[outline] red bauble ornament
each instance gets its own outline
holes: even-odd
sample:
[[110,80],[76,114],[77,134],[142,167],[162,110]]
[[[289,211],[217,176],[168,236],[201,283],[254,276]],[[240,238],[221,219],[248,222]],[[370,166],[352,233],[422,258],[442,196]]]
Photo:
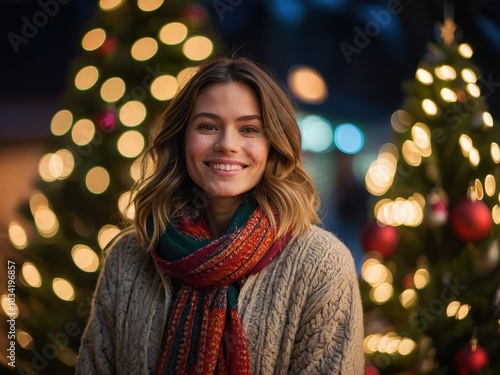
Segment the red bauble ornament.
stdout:
[[117,122],[117,118],[115,112],[113,111],[108,110],[100,114],[96,117],[96,122],[97,126],[102,132],[107,133],[111,133],[116,127]]
[[475,374],[489,365],[489,358],[487,353],[482,347],[478,345],[473,343],[466,346],[459,350],[456,354],[454,359],[454,363],[457,375],[471,375]]
[[118,43],[118,39],[114,36],[110,35],[106,37],[106,38],[102,45],[97,50],[101,55],[105,56],[112,55],[115,51],[117,49]]
[[207,12],[206,10],[203,6],[199,5],[193,5],[183,9],[181,13],[181,17],[185,19],[185,20],[193,25],[200,25],[203,23],[207,16]]
[[388,225],[386,226],[379,226],[378,221],[373,221],[368,223],[363,230],[361,238],[362,246],[366,252],[373,251],[380,253],[382,256],[387,257],[394,251],[398,243],[399,239],[398,231],[393,227]]
[[458,203],[453,209],[451,215],[450,222],[453,230],[458,237],[464,241],[473,242],[484,239],[490,232],[492,225],[492,220],[491,213],[487,205],[483,202],[479,200],[474,200],[467,199]]
[[371,363],[367,363],[366,367],[365,365],[365,370],[364,375],[379,375],[379,371],[377,367]]

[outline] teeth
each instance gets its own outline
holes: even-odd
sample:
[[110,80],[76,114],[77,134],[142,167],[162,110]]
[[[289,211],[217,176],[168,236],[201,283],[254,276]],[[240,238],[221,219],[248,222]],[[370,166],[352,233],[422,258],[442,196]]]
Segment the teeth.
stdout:
[[216,170],[221,170],[230,171],[239,170],[243,169],[243,166],[234,164],[225,164],[209,163],[209,167]]

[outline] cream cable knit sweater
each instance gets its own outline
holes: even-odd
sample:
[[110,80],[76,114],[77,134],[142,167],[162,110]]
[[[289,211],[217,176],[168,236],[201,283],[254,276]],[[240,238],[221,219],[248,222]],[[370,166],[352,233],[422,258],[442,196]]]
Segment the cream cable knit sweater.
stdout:
[[[259,273],[248,278],[240,292],[238,306],[246,336],[253,374],[326,374],[363,375],[364,361],[362,347],[363,333],[362,310],[358,283],[352,257],[348,249],[332,234],[316,227],[307,234],[290,243],[272,263]],[[96,289],[91,315],[84,333],[77,364],[77,375],[124,374],[130,375],[155,374],[168,310],[172,297],[172,285],[157,268],[150,255],[139,246],[133,231],[121,235],[113,244],[107,256]]]

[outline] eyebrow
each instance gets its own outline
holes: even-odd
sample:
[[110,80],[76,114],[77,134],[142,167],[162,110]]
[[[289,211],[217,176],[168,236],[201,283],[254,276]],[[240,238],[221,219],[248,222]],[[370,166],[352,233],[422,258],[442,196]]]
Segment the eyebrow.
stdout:
[[[200,117],[207,117],[215,120],[219,120],[222,118],[216,114],[207,112],[200,112],[191,117],[191,121],[192,121]],[[262,121],[262,119],[260,115],[245,115],[237,118],[236,121],[242,121],[257,120]]]

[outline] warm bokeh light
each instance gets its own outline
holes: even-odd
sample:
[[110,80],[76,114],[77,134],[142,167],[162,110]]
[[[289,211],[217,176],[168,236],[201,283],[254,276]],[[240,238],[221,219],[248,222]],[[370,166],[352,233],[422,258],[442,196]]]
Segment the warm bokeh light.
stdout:
[[400,302],[403,307],[407,309],[409,309],[417,305],[418,300],[418,296],[415,290],[410,288],[403,291],[400,295]]
[[145,118],[147,113],[146,108],[142,102],[138,101],[129,101],[122,106],[119,111],[119,118],[123,125],[130,127],[137,126],[143,122]]
[[424,99],[422,102],[422,108],[426,114],[432,116],[432,115],[436,115],[438,111],[438,108],[436,104],[432,100],[428,99]]
[[495,177],[491,174],[488,174],[485,178],[484,186],[486,194],[491,197],[492,196],[495,194],[496,188],[496,181]]
[[157,9],[163,4],[163,0],[138,0],[137,2],[138,6],[142,11],[149,12],[153,11]]
[[376,260],[372,258],[367,260],[362,267],[362,275],[363,279],[373,287],[378,286],[386,280],[388,276],[388,272],[387,268]]
[[311,104],[318,104],[324,102],[328,96],[328,89],[323,77],[317,70],[307,66],[297,66],[290,69],[288,76],[288,85],[295,96],[304,103]]
[[77,244],[72,248],[71,255],[74,262],[76,266],[80,268],[82,271],[89,272],[94,272],[98,269],[99,265],[99,258],[93,250],[87,246],[82,244]]
[[[494,223],[498,225],[499,223],[500,225],[500,205],[495,205],[492,209],[492,215]],[[500,200],[500,192],[499,194],[499,202]]]
[[492,159],[494,163],[499,164],[500,162],[500,147],[496,142],[492,142],[490,148],[490,154]]
[[452,67],[448,65],[442,65],[440,66],[435,68],[435,75],[440,79],[446,81],[450,81],[456,79],[457,74],[455,69]]
[[52,287],[55,294],[61,299],[66,301],[70,301],[74,300],[75,294],[74,289],[70,282],[62,278],[54,278],[52,283]]
[[30,336],[27,332],[20,330],[19,329],[16,335],[16,338],[20,346],[24,349],[28,350],[32,350],[34,345],[34,341],[31,335]]
[[399,348],[399,354],[404,355],[402,356],[408,355],[416,349],[416,343],[412,340],[408,338],[404,338],[403,340],[402,338]]
[[422,159],[420,151],[415,142],[411,141],[412,140],[408,140],[403,143],[402,149],[402,153],[403,157],[408,164],[412,166],[419,166],[421,162]]
[[460,307],[460,302],[456,301],[453,301],[449,303],[446,310],[446,313],[448,317],[454,317],[457,313]]
[[461,72],[461,76],[464,81],[468,83],[476,83],[477,79],[477,77],[473,70],[472,70],[468,68],[464,68]]
[[10,221],[8,228],[8,233],[9,239],[11,243],[16,249],[21,250],[26,248],[28,244],[28,240],[26,232],[20,224],[15,221]]
[[459,143],[462,153],[464,157],[468,157],[470,152],[473,148],[473,144],[472,140],[468,135],[464,134],[462,134],[459,138]]
[[482,200],[484,197],[484,190],[482,182],[478,179],[475,179],[474,184],[475,195],[475,199]]
[[145,145],[145,140],[142,134],[137,131],[132,130],[123,133],[118,140],[117,144],[118,150],[124,157],[131,158],[137,157],[143,150]]
[[478,166],[480,162],[480,156],[479,152],[476,148],[472,148],[469,153],[469,160],[470,164],[474,167]]
[[82,146],[86,145],[91,142],[95,134],[96,129],[94,124],[91,120],[87,119],[81,119],[75,123],[73,127],[71,132],[71,136],[73,141],[76,145]]
[[205,59],[209,57],[213,50],[213,43],[207,38],[203,36],[193,36],[187,40],[183,45],[182,49],[185,56],[189,59],[195,61],[200,61]]
[[118,207],[123,216],[130,220],[132,220],[133,219],[135,215],[135,211],[134,206],[130,204],[132,198],[131,193],[129,190],[121,195],[118,201]]
[[477,98],[481,95],[481,91],[478,85],[477,85],[473,83],[469,83],[466,87],[466,91],[472,96],[476,98]]
[[77,73],[75,77],[75,84],[76,88],[83,91],[89,89],[94,86],[97,81],[99,77],[99,73],[98,69],[94,66],[86,66]]
[[430,156],[431,152],[431,133],[429,128],[424,123],[418,122],[412,127],[411,132],[413,141],[418,148],[422,157],[426,157]]
[[378,196],[385,194],[392,184],[396,171],[398,156],[398,151],[395,145],[388,143],[380,148],[378,158],[370,166],[365,176],[365,182],[367,190],[373,195]]
[[36,190],[34,190],[31,194],[29,200],[29,202],[30,210],[33,216],[34,216],[37,210],[42,207],[49,207],[49,203],[46,197],[40,191]]
[[488,112],[483,112],[482,118],[483,120],[484,125],[487,127],[493,127],[494,123],[492,115]]
[[100,194],[104,192],[109,186],[110,182],[110,178],[109,174],[106,169],[100,166],[96,166],[89,170],[85,178],[86,185],[89,191],[95,194]]
[[56,234],[59,229],[59,222],[55,214],[51,209],[47,207],[42,206],[35,212],[34,219],[38,231],[40,235],[46,238],[50,238],[56,235]]
[[57,112],[52,118],[51,122],[50,129],[53,135],[58,136],[63,135],[69,131],[73,122],[73,117],[72,113],[68,110],[63,109]]
[[29,262],[25,262],[22,267],[22,271],[21,272],[25,282],[30,286],[36,288],[41,287],[42,283],[42,279],[40,273],[37,268],[33,263]]
[[54,155],[58,157],[59,157],[62,162],[62,169],[58,178],[60,179],[64,179],[68,177],[73,172],[75,164],[75,160],[73,154],[73,153],[66,149],[62,149],[57,151],[56,151]]
[[158,45],[157,41],[153,38],[149,37],[145,37],[138,40],[132,45],[131,50],[131,54],[134,59],[139,61],[143,61],[147,60],[151,58],[155,55],[158,50]]
[[101,97],[104,101],[109,102],[115,102],[122,98],[125,92],[126,88],[125,82],[121,78],[117,77],[112,77],[107,80],[102,84],[100,92]]
[[17,318],[19,314],[19,309],[17,303],[13,303],[15,304],[9,303],[9,299],[7,295],[5,294],[0,297],[1,305],[2,309],[5,315],[9,317]]
[[99,245],[101,249],[104,249],[113,238],[120,233],[120,229],[117,227],[113,225],[107,224],[102,227],[99,231],[97,236]]
[[125,1],[126,0],[100,0],[99,5],[102,10],[107,11],[115,10],[122,5]]
[[392,285],[388,283],[383,283],[378,286],[374,288],[370,291],[370,299],[376,304],[383,304],[390,300],[394,294],[394,290]]
[[377,219],[380,222],[387,225],[398,226],[403,225],[411,227],[419,226],[423,220],[423,206],[421,202],[426,200],[421,198],[417,192],[414,196],[410,196],[407,200],[400,197],[393,201],[389,199],[385,199],[379,202],[375,207],[374,212]]
[[456,314],[456,318],[457,320],[461,320],[465,318],[468,314],[470,310],[470,306],[466,304],[462,305],[461,305]]
[[106,33],[104,29],[100,28],[96,28],[87,32],[84,36],[82,40],[82,48],[88,51],[92,51],[98,49],[104,42],[106,38]]
[[170,75],[163,75],[158,77],[151,83],[150,90],[152,95],[155,99],[163,101],[171,99],[177,91],[178,87],[178,83],[176,78]]
[[401,109],[394,112],[391,117],[391,125],[394,130],[401,133],[409,129],[409,128],[412,124],[412,120],[410,115],[409,113]]
[[458,51],[460,55],[466,59],[470,59],[471,58],[473,54],[473,50],[471,46],[470,45],[466,43],[463,43],[458,46]]
[[448,88],[444,88],[440,90],[440,95],[444,101],[449,102],[456,102],[458,98],[456,93],[452,90]]
[[430,280],[430,276],[427,270],[423,268],[420,268],[415,272],[414,277],[414,284],[417,289],[422,289],[426,287],[429,284]]
[[187,37],[188,31],[187,27],[183,24],[179,22],[173,22],[167,24],[162,27],[159,33],[159,38],[164,44],[171,45],[175,45],[181,43]]
[[417,70],[415,75],[417,80],[426,85],[429,85],[433,83],[433,78],[432,74],[428,71],[422,68],[417,69]]

